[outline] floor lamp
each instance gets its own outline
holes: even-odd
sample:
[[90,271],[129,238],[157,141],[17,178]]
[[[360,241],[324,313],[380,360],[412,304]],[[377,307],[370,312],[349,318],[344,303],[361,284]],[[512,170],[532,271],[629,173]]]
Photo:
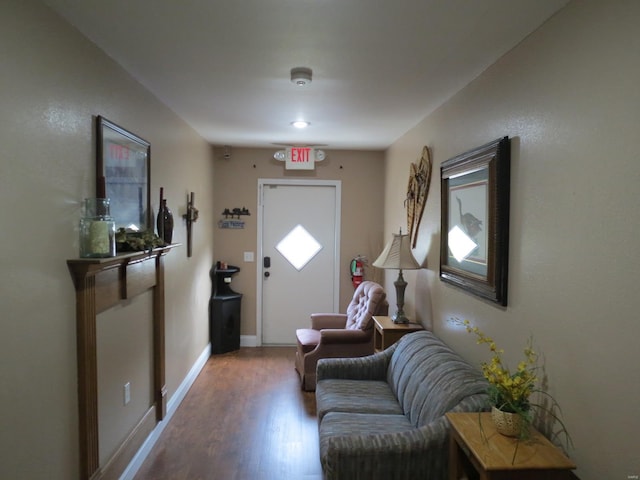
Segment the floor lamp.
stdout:
[[409,323],[408,319],[405,315],[403,310],[404,302],[404,294],[407,283],[403,277],[402,269],[420,269],[421,265],[417,262],[413,256],[410,245],[410,239],[408,234],[402,234],[401,228],[399,234],[393,234],[392,240],[387,244],[382,252],[372,265],[379,268],[386,269],[396,269],[400,271],[397,279],[394,283],[396,289],[397,303],[397,311],[391,318],[394,323]]

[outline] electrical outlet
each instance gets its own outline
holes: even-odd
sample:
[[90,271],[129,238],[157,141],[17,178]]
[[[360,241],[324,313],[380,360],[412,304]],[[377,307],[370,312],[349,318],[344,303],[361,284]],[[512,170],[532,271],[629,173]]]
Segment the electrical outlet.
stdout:
[[124,405],[126,405],[130,402],[131,398],[130,386],[130,382],[127,382],[123,387],[123,395]]
[[244,252],[244,261],[247,262],[254,262],[254,252],[248,251],[250,252]]

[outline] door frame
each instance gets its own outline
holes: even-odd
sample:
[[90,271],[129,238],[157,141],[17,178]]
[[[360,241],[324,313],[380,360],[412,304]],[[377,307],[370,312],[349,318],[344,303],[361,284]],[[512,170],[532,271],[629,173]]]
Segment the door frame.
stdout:
[[265,185],[300,186],[325,186],[334,187],[336,196],[335,209],[335,225],[334,250],[335,254],[334,263],[334,278],[333,307],[335,312],[339,308],[340,280],[340,244],[341,232],[340,228],[341,224],[341,180],[335,180],[280,179],[274,179],[258,178],[257,233],[256,281],[256,346],[262,346],[262,326],[263,320],[262,316],[263,298],[263,260],[264,256],[263,249],[263,190]]

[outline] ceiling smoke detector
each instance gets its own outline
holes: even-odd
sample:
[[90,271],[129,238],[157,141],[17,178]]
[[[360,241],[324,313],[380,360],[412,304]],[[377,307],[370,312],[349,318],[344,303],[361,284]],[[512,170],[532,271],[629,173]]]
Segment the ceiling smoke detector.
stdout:
[[312,79],[312,69],[305,67],[296,67],[291,69],[291,82],[298,86],[305,86],[311,83]]

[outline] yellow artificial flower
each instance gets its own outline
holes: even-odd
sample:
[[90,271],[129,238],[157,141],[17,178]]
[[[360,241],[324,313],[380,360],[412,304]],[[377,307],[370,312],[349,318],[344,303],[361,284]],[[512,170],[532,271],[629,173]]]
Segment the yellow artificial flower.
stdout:
[[477,344],[487,344],[492,355],[490,363],[482,362],[481,367],[482,373],[491,385],[490,396],[495,406],[503,410],[521,413],[529,410],[529,398],[538,379],[535,373],[537,361],[537,355],[533,349],[530,340],[524,350],[525,359],[519,362],[515,373],[511,373],[508,367],[503,364],[502,357],[504,350],[498,348],[494,340],[486,335],[477,327],[472,325],[466,320],[462,322],[468,332],[477,336]]

